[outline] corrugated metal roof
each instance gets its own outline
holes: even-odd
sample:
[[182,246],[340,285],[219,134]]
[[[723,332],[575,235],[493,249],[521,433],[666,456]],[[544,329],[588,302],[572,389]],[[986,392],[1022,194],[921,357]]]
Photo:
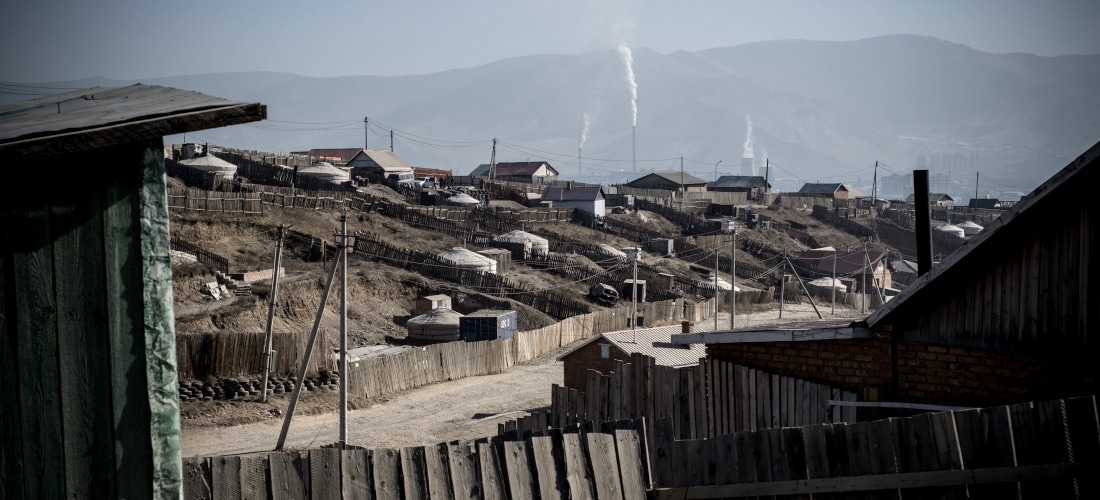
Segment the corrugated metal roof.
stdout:
[[361,155],[366,157],[375,163],[384,170],[399,169],[407,169],[411,170],[412,168],[400,159],[394,152],[385,150],[359,150],[348,162]]
[[604,199],[604,195],[600,186],[580,186],[576,187],[547,187],[542,194],[541,200],[566,201],[592,201]]
[[319,158],[335,160],[341,163],[347,163],[360,152],[365,150],[361,148],[321,148],[319,149],[312,149],[308,151],[307,155],[315,158]]
[[832,194],[839,190],[847,190],[843,184],[839,183],[827,183],[823,184],[813,183],[806,183],[798,192],[802,194]]
[[688,186],[706,185],[706,181],[702,179],[689,174],[677,172],[655,172],[641,177],[626,184],[627,186],[631,186],[637,183],[641,183],[648,178],[655,177],[673,184],[682,184]]
[[714,187],[723,188],[752,188],[765,185],[763,176],[745,176],[736,175],[732,176],[723,176],[719,177]]
[[700,359],[706,357],[705,346],[701,344],[681,345],[671,343],[672,336],[682,332],[681,326],[665,326],[661,327],[639,329],[635,331],[627,330],[615,332],[608,332],[594,337],[558,357],[558,361],[579,349],[591,343],[602,339],[614,345],[628,355],[637,353],[653,357],[657,365],[675,367],[697,364]]
[[17,155],[26,157],[73,152],[157,138],[167,135],[262,120],[266,117],[266,108],[258,103],[242,103],[175,88],[137,84],[121,88],[96,87],[0,105],[0,154]]
[[[498,162],[495,166],[495,176],[527,176],[535,174],[544,164],[553,176],[559,173],[549,163],[540,161],[534,162]],[[491,164],[481,164],[470,173],[471,176],[488,176]]]

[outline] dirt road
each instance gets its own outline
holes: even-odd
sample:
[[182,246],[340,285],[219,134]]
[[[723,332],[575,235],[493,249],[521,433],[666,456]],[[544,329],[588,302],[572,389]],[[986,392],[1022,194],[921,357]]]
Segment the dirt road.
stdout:
[[[562,364],[554,361],[554,356],[548,356],[529,363],[515,366],[503,374],[470,378],[431,385],[395,395],[388,400],[364,409],[348,411],[348,442],[371,448],[428,445],[458,439],[470,439],[495,435],[498,422],[520,416],[530,410],[549,407],[550,385],[563,382]],[[282,418],[273,418],[266,422],[228,427],[194,427],[183,425],[182,450],[185,457],[235,454],[273,450],[281,427]],[[337,441],[339,431],[337,413],[295,417],[285,446],[290,449],[314,448]],[[816,319],[810,305],[787,305],[782,322],[778,320],[776,311],[738,316],[738,328]],[[714,326],[711,320],[696,325],[696,331],[712,331]],[[729,323],[728,313],[719,316],[719,327],[725,329]]]

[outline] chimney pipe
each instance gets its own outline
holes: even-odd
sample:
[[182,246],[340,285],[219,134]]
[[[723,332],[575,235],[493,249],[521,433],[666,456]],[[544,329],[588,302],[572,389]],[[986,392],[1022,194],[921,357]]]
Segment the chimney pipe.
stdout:
[[918,276],[924,275],[931,270],[932,262],[931,221],[928,170],[913,170],[914,188],[914,218],[918,264]]

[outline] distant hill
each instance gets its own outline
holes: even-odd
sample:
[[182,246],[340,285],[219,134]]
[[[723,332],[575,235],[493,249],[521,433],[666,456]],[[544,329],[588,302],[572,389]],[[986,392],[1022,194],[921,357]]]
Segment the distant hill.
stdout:
[[[639,169],[679,170],[679,156],[687,158],[684,169],[709,180],[720,158],[720,175],[738,172],[748,114],[753,120],[756,157],[769,156],[777,166],[771,176],[796,187],[803,181],[829,180],[867,185],[876,159],[888,167],[883,171],[907,173],[918,165],[918,154],[934,173],[951,171],[953,185],[944,188],[974,193],[966,184],[977,169],[1004,187],[1030,188],[1100,139],[1100,56],[1043,57],[1025,54],[990,54],[933,38],[899,35],[848,42],[778,41],[663,55],[643,48],[633,51],[638,85],[637,153]],[[260,101],[268,106],[270,122],[191,134],[191,138],[243,148],[285,151],[324,147],[358,147],[364,143],[363,117],[368,115],[380,134],[370,136],[370,148],[389,148],[388,126],[399,130],[395,151],[411,164],[466,172],[490,159],[490,138],[500,138],[497,160],[546,159],[567,176],[577,176],[576,156],[585,112],[593,118],[584,151],[584,170],[609,183],[631,177],[631,118],[621,62],[616,50],[574,55],[542,55],[503,60],[473,68],[398,77],[359,76],[315,78],[283,73],[231,73],[148,79],[144,83],[185,88],[235,100]],[[132,82],[95,78],[57,86],[124,85]],[[362,73],[370,73],[369,59],[362,61]]]

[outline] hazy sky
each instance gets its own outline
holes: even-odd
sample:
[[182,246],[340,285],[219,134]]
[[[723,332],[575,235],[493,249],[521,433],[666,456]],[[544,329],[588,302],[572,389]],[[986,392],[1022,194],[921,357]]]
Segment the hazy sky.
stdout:
[[168,2],[155,0],[33,1],[9,0],[0,9],[0,81],[41,82],[96,76],[125,79],[233,71],[280,71],[315,76],[419,74],[480,65],[508,57],[552,53],[574,54],[613,48],[621,43],[667,52],[702,49],[777,39],[852,40],[887,34],[915,34],[933,36],[989,52],[1025,52],[1042,55],[1100,54],[1100,0],[773,1],[519,0],[413,0],[380,2],[371,0],[321,0],[314,2],[274,0],[235,0]]

